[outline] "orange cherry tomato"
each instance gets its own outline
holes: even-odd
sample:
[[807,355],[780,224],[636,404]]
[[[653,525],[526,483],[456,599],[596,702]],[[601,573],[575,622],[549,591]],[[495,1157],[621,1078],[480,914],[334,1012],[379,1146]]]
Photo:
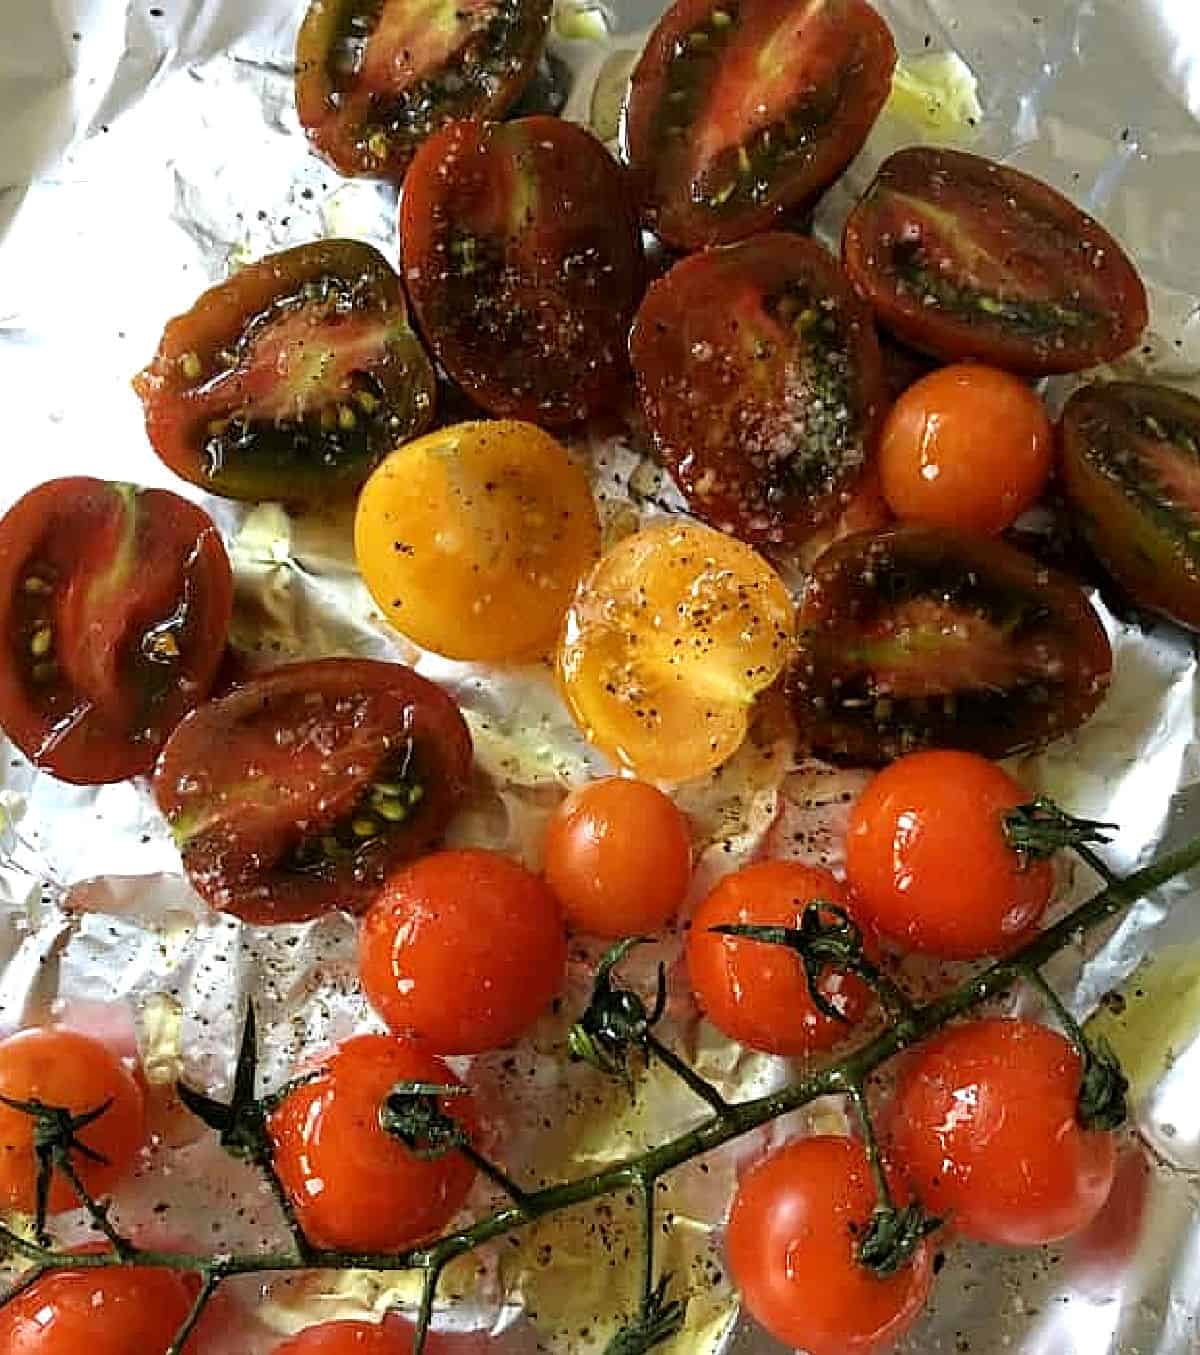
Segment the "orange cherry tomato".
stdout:
[[[109,1048],[91,1037],[60,1027],[26,1029],[0,1041],[0,1094],[9,1099],[62,1107],[76,1116],[109,1103],[107,1111],[77,1133],[79,1142],[102,1158],[99,1162],[83,1152],[71,1153],[71,1162],[92,1197],[105,1196],[128,1172],[145,1140],[145,1097],[140,1083]],[[0,1105],[0,1208],[32,1213],[35,1208],[37,1166],[33,1142],[35,1122],[30,1115],[6,1105]],[[56,1214],[77,1208],[80,1201],[68,1181],[55,1172],[49,1194],[49,1211]]]
[[577,931],[612,939],[661,931],[672,921],[683,901],[691,875],[691,843],[686,818],[666,794],[646,782],[613,777],[589,785],[567,796],[550,820],[543,845],[545,879],[562,904],[568,925]]
[[1062,1035],[1030,1021],[989,1018],[950,1027],[914,1051],[902,1070],[890,1118],[890,1136],[897,1167],[904,1170],[922,1204],[967,1236],[999,1245],[1033,1246],[1058,1240],[1081,1229],[1098,1213],[1109,1196],[1116,1170],[1115,1138],[1112,1133],[1082,1128],[1075,1113],[1082,1072],[1079,1057]]
[[799,928],[807,904],[823,900],[854,914],[855,903],[830,871],[793,862],[765,861],[748,866],[723,878],[693,914],[688,940],[687,962],[691,988],[708,1019],[730,1038],[765,1052],[799,1057],[836,1045],[866,1013],[872,1001],[871,991],[860,979],[827,970],[818,984],[823,997],[846,1017],[846,1025],[819,1010],[814,1004],[800,958],[786,947],[715,933],[710,929],[723,923]]
[[1051,424],[1041,400],[1021,379],[996,368],[972,364],[960,364],[936,370],[909,387],[897,400],[887,417],[879,452],[883,494],[898,518],[990,535],[1004,531],[1042,494],[1051,470],[1054,444]]
[[1025,861],[1009,844],[1002,829],[1005,812],[1032,799],[1030,794],[1001,768],[977,755],[955,751],[928,751],[904,756],[873,777],[852,809],[846,842],[846,872],[865,921],[881,935],[906,949],[952,959],[970,959],[1011,950],[1039,923],[1054,889],[1054,870],[1050,861]]
[[429,855],[392,877],[367,916],[360,935],[360,976],[370,1003],[393,1031],[437,1052],[447,1054],[477,1053],[511,1044],[528,1029],[559,992],[565,975],[566,948],[560,904],[543,881],[515,862],[493,851],[466,849]]
[[[368,1034],[351,1038],[339,1046],[317,1077],[290,1092],[269,1119],[274,1165],[309,1240],[319,1246],[349,1250],[397,1250],[436,1235],[463,1205],[474,1179],[475,1167],[458,1152],[424,1160],[383,1129],[379,1112],[392,1089],[401,1081],[453,1085],[458,1081],[443,1061],[391,1036]],[[468,1097],[443,1097],[441,1107],[472,1130],[474,1121]]]
[[408,1329],[397,1322],[386,1321],[382,1323],[362,1321],[343,1320],[324,1323],[308,1328],[273,1348],[271,1355],[411,1355],[412,1341]]

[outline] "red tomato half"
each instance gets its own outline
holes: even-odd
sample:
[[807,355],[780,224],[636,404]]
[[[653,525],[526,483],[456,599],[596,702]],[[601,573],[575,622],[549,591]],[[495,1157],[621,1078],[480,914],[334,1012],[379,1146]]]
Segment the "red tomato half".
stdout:
[[581,420],[616,401],[622,391],[627,370],[626,336],[642,286],[641,238],[622,168],[588,132],[561,119],[538,116],[500,124],[454,122],[421,148],[406,179],[401,218],[405,279],[420,325],[441,363],[475,402],[493,415],[555,426]]
[[227,556],[214,524],[202,510],[169,492],[81,477],[50,481],[29,492],[0,520],[0,725],[33,763],[63,780],[81,784],[115,782],[148,770],[171,730],[208,692],[221,659],[232,608],[232,576]]
[[198,710],[179,727],[162,754],[155,776],[155,798],[170,824],[192,884],[212,906],[259,923],[297,921],[338,907],[357,913],[367,906],[391,867],[429,848],[439,838],[467,789],[472,760],[471,738],[457,706],[445,692],[403,665],[360,660],[330,659],[283,667],[252,680]]
[[1135,345],[1147,323],[1147,296],[1136,271],[1117,241],[1098,223],[1048,186],[1015,170],[961,151],[911,147],[890,157],[845,224],[844,260],[851,277],[886,327],[906,342],[947,361],[974,358],[1015,371],[1038,375],[1070,372],[1116,359]]
[[854,293],[836,261],[814,242],[781,231],[688,257],[650,288],[635,320],[630,347],[645,416],[658,448],[694,512],[717,527],[758,545],[794,546],[845,509],[863,480],[878,437],[886,399],[882,363],[871,315]]
[[861,148],[889,94],[897,50],[885,22],[864,0],[678,0],[658,24],[633,74],[625,127],[626,144],[646,222],[670,244],[686,249],[736,240],[772,226],[785,211],[807,208],[837,178]]
[[412,1344],[408,1329],[395,1322],[382,1323],[344,1320],[324,1323],[308,1328],[273,1348],[271,1355],[410,1355]]

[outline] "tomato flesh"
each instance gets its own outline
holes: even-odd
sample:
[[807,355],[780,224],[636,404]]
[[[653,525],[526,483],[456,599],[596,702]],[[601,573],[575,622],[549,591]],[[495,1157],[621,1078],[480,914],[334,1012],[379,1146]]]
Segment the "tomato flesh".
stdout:
[[733,241],[770,227],[784,212],[809,207],[861,149],[890,91],[897,50],[886,24],[865,0],[731,0],[678,0],[661,20],[633,74],[625,127],[626,146],[645,220],[668,244],[687,249]]
[[1118,242],[1098,223],[1046,185],[1018,171],[964,152],[912,147],[890,156],[846,223],[842,254],[851,278],[887,328],[906,343],[948,361],[974,358],[1032,376],[1071,372],[1116,359],[1136,344],[1148,319],[1146,290]]
[[79,784],[112,783],[149,770],[171,730],[208,692],[221,659],[232,609],[232,575],[217,528],[202,510],[169,492],[81,477],[46,482],[23,497],[0,522],[0,725],[31,762],[61,779]]
[[1107,688],[1113,658],[1107,636],[1085,594],[1074,582],[1045,568],[1002,543],[934,528],[912,527],[846,538],[828,549],[814,567],[799,618],[800,643],[789,681],[801,734],[814,749],[843,760],[872,764],[925,747],[959,748],[996,758],[1043,744],[1076,728],[1095,710]]
[[305,507],[351,496],[385,453],[423,430],[432,418],[435,386],[432,365],[410,327],[400,281],[378,251],[358,242],[332,240],[298,247],[253,263],[202,295],[188,313],[168,323],[154,361],[133,381],[145,409],[147,433],[157,454],[175,473],[213,493],[237,499],[275,499]]
[[196,712],[180,726],[165,748],[155,776],[155,795],[179,845],[184,866],[196,890],[214,907],[260,923],[295,921],[339,907],[355,913],[366,907],[392,866],[429,848],[439,838],[466,791],[472,760],[470,734],[454,702],[439,688],[402,665],[361,660],[331,659],[287,666],[251,680]]

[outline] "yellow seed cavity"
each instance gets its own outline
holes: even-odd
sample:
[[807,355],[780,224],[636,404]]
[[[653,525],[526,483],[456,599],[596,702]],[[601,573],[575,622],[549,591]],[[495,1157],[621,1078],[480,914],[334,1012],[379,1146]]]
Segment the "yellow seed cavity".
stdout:
[[377,801],[374,805],[375,810],[385,821],[393,823],[401,821],[407,817],[408,811],[407,805],[397,800],[385,800]]
[[366,838],[373,836],[378,830],[378,825],[375,819],[364,817],[353,819],[352,830],[357,837]]
[[356,416],[349,405],[339,405],[337,411],[337,418],[339,427],[345,431],[353,430],[357,424]]
[[390,144],[386,135],[381,132],[375,132],[367,139],[367,148],[370,155],[375,159],[381,161],[389,156]]
[[225,419],[219,419],[208,422],[207,429],[209,436],[218,437],[225,433],[229,425],[229,420]]
[[41,595],[49,594],[52,591],[51,586],[47,581],[36,575],[30,575],[25,580],[23,586],[25,592],[30,594]]
[[41,658],[48,654],[52,646],[53,636],[51,627],[42,627],[34,633],[30,645],[30,650],[34,657]]
[[732,22],[732,16],[727,12],[718,8],[713,11],[710,17],[710,21],[713,27],[719,29],[723,29],[729,26]]
[[180,360],[180,367],[185,378],[190,381],[195,381],[202,375],[203,369],[199,356],[193,350],[183,354]]
[[374,413],[378,407],[379,401],[374,395],[367,391],[360,391],[355,394],[355,399],[360,408],[367,414],[370,415]]

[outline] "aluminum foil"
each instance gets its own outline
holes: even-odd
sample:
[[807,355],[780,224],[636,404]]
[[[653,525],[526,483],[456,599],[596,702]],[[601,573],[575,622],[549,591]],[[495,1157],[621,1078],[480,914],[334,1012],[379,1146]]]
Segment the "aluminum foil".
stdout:
[[[174,480],[148,448],[128,379],[152,354],[164,321],[245,260],[323,235],[353,235],[396,255],[394,189],[341,179],[309,154],[292,109],[292,46],[303,5],[292,0],[7,0],[0,11],[0,367],[7,431],[0,504],[54,475],[90,473],[198,493]],[[263,932],[205,913],[179,873],[178,857],[143,783],[78,790],[39,775],[5,746],[0,804],[0,1031],[55,1016],[140,1053],[151,1090],[155,1143],[118,1202],[120,1220],[143,1236],[222,1249],[257,1245],[278,1235],[272,1204],[254,1176],[226,1159],[171,1100],[178,1075],[217,1092],[227,1087],[244,999],[253,993],[264,1032],[264,1082],[276,1082],[328,1044],[373,1024],[355,982],[353,927],[342,917]],[[1143,349],[1123,366],[1200,388],[1200,5],[1182,0],[879,0],[904,56],[890,106],[861,158],[819,209],[817,228],[828,239],[884,154],[914,140],[962,144],[1039,174],[1095,213],[1126,243],[1151,287],[1153,321]],[[904,1345],[910,1351],[1037,1355],[1179,1355],[1200,1349],[1200,1109],[1190,1080],[1200,1066],[1200,926],[1185,888],[1143,902],[1086,954],[1060,956],[1055,978],[1123,1053],[1135,1087],[1139,1133],[1129,1137],[1115,1195],[1099,1221],[1063,1248],[1029,1254],[952,1246],[929,1312]],[[487,670],[418,654],[376,616],[349,557],[347,521],[204,500],[228,540],[238,579],[234,642],[260,663],[339,653],[408,659],[453,690],[467,709],[480,757],[476,791],[454,837],[509,849],[536,866],[539,829],[564,789],[604,769],[570,724],[542,669]],[[1121,823],[1112,859],[1124,868],[1200,822],[1187,789],[1197,778],[1195,663],[1187,640],[1165,626],[1146,633],[1106,616],[1118,658],[1112,695],[1086,729],[1017,768],[1073,810]],[[462,1297],[437,1320],[461,1333],[454,1350],[598,1352],[632,1298],[624,1249],[638,1245],[620,1200],[609,1215],[580,1209],[450,1273],[446,1288]],[[464,1070],[490,1107],[510,1171],[530,1179],[580,1173],[684,1126],[697,1108],[655,1071],[634,1099],[561,1060],[565,1021],[585,997],[591,954],[575,951],[566,1001],[516,1053],[483,1057]],[[718,776],[678,791],[697,828],[697,897],[723,872],[761,852],[836,863],[847,806],[864,777],[796,760],[784,724],[767,708],[744,751]],[[692,1295],[688,1327],[665,1351],[764,1355],[775,1347],[737,1314],[720,1257],[719,1226],[738,1162],[799,1125],[795,1119],[675,1177],[662,1203],[661,1262]],[[657,10],[653,0],[560,0],[541,96],[614,143],[625,79]],[[256,1355],[286,1331],[317,1319],[412,1303],[410,1279],[357,1275],[242,1289],[218,1349]],[[576,449],[593,472],[610,540],[679,501],[632,441],[599,435]],[[733,1096],[777,1086],[792,1071],[779,1059],[739,1055],[700,1021],[676,983],[666,1033]],[[1095,887],[1082,869],[1062,881],[1067,898]],[[669,940],[638,963],[675,962],[679,943]],[[809,1121],[840,1125],[837,1107],[816,1106]]]

